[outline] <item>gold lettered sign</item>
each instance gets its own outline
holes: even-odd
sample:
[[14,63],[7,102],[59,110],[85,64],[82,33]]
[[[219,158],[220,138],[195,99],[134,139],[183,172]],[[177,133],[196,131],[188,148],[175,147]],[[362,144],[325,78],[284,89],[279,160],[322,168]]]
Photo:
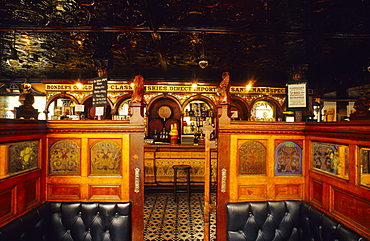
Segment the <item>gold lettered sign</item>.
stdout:
[[133,87],[129,84],[108,84],[108,91],[133,91]]
[[[196,93],[217,93],[217,86],[200,86],[194,87],[186,85],[145,85],[146,92],[166,92],[189,93],[193,92]],[[230,93],[251,94],[273,94],[275,95],[286,94],[286,88],[262,87],[253,87],[247,90],[245,86],[230,86]],[[93,91],[93,85],[91,84],[80,85],[72,84],[46,84],[46,91]],[[107,91],[111,92],[118,91],[133,91],[133,87],[129,84],[108,84]]]
[[246,87],[240,86],[231,86],[230,89],[230,93],[240,93],[259,94],[284,94],[286,93],[286,89],[285,88],[281,88],[263,87],[253,87],[248,90],[247,91]]
[[48,91],[70,91],[92,91],[93,89],[93,85],[91,84],[77,85],[79,84],[46,84],[45,86],[45,90]]
[[217,91],[217,87],[215,86],[199,86],[195,87],[189,86],[169,85],[145,85],[145,88],[146,92],[186,92],[184,93],[193,92],[212,93],[213,93]]

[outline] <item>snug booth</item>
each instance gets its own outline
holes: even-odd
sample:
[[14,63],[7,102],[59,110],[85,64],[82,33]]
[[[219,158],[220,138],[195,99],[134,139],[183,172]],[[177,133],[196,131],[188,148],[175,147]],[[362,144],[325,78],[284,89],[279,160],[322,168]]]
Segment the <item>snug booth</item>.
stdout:
[[337,241],[366,241],[366,239],[347,227],[343,224],[325,214],[313,206],[303,201],[263,201],[259,202],[249,202],[229,203],[226,205],[227,213],[227,235],[228,241],[248,241],[261,240],[268,241],[272,240],[297,241]]
[[98,240],[111,241],[131,241],[131,203],[100,203],[96,202],[92,203],[68,202],[46,202],[27,213],[17,218],[6,225],[0,228],[0,241],[54,241],[58,240],[71,241],[94,241]]

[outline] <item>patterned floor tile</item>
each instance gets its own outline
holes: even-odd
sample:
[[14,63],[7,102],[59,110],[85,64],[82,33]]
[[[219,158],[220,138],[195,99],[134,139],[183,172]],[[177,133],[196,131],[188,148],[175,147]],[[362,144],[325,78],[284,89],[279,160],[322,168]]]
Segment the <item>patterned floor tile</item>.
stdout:
[[[204,239],[203,212],[204,209],[203,194],[199,193],[195,193],[191,195],[190,203],[187,201],[186,194],[182,195],[178,193],[178,202],[174,202],[173,195],[172,193],[154,193],[152,194],[146,194],[145,198],[144,219],[144,241],[184,241],[182,240],[191,241],[201,241]],[[212,212],[210,226],[211,234],[211,240],[214,241],[215,239],[216,226],[215,221],[215,214]]]

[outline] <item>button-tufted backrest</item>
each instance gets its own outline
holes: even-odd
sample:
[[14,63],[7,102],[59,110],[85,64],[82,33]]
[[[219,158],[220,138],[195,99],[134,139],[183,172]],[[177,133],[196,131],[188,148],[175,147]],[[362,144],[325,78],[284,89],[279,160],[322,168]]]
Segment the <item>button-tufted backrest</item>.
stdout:
[[94,241],[127,241],[131,240],[131,219],[130,217],[131,207],[130,203],[79,203],[46,202],[12,221],[4,226],[0,227],[0,241]]
[[227,203],[227,229],[228,241],[271,241],[275,240],[284,241],[366,241],[366,239],[344,225],[324,213],[315,207],[303,201],[266,201],[262,202],[249,202]]
[[50,203],[51,213],[51,218],[50,223],[54,232],[51,233],[47,240],[64,241],[127,241],[131,239],[130,208],[130,203]]
[[315,207],[305,202],[303,202],[301,206],[301,240],[306,241],[310,241],[312,240],[319,241],[366,241],[366,239],[333,218],[325,214]]
[[242,241],[275,240],[280,240],[299,241],[300,207],[301,201],[272,201],[270,202],[254,202],[232,203],[227,204],[228,241]]
[[49,230],[49,224],[48,219],[50,212],[49,205],[50,204],[46,202],[30,211],[22,216],[17,218],[11,222],[4,226],[0,227],[0,241],[42,241],[46,240],[46,234]]

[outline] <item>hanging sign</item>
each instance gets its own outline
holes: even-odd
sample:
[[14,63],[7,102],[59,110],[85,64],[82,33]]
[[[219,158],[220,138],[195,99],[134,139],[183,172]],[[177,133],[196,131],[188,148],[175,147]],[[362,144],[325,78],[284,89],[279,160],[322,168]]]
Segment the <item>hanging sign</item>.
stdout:
[[306,83],[299,83],[295,84],[287,84],[287,92],[288,108],[303,108],[307,107],[307,92]]
[[102,76],[93,79],[93,98],[92,103],[94,107],[100,106],[102,107],[106,107],[107,105],[107,76]]

